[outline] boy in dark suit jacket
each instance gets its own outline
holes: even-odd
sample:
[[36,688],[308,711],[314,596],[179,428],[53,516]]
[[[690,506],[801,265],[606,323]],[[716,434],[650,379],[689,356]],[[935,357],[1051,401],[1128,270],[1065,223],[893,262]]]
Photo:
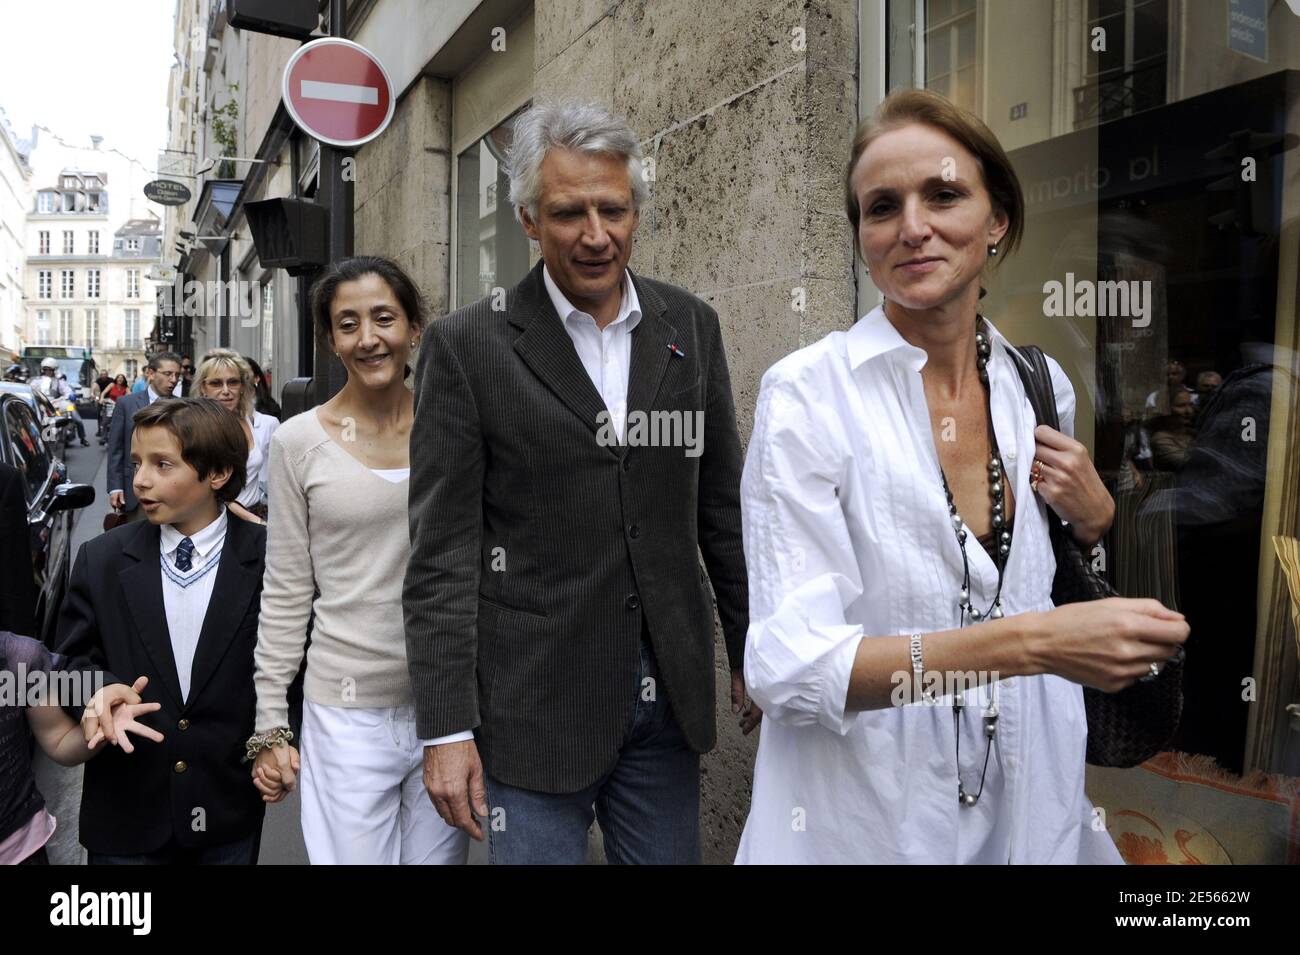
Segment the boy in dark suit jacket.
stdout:
[[[209,398],[163,399],[135,412],[131,449],[133,488],[148,522],[124,525],[84,544],[76,560],[58,626],[57,650],[72,659],[68,667],[104,671],[104,687],[86,705],[82,727],[88,740],[100,733],[113,747],[85,769],[79,836],[92,864],[255,864],[265,806],[243,761],[246,740],[254,731],[253,651],[256,643],[265,547],[265,528],[228,515],[225,505],[243,489],[248,445],[238,419]],[[115,706],[138,701],[122,677],[148,676],[143,700],[162,704],[149,721],[165,735],[161,743],[132,743],[115,728]]]

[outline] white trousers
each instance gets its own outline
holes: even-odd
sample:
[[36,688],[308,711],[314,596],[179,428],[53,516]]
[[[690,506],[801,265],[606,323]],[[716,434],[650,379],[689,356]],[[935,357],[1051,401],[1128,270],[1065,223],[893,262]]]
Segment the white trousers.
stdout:
[[468,835],[444,823],[432,805],[421,778],[423,755],[412,706],[365,708],[324,705],[305,699],[302,730],[300,791],[302,832],[311,864],[465,864],[468,851]]

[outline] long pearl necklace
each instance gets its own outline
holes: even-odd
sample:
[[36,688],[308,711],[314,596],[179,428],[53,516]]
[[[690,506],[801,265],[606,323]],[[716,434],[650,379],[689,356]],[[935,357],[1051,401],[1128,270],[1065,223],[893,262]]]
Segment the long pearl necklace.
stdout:
[[[1004,512],[1005,476],[992,419],[991,396],[987,365],[991,352],[991,342],[987,333],[977,325],[976,341],[978,374],[984,389],[989,420],[990,457],[988,467],[992,527],[997,536],[997,585],[993,602],[983,613],[971,603],[970,571],[966,545],[968,534],[957,511],[949,485],[940,467],[950,517],[962,555],[963,565],[963,580],[959,598],[960,626],[965,627],[968,613],[972,624],[987,619],[999,619],[1004,616],[1001,597],[1004,574],[1011,546],[1011,529]],[[986,749],[978,790],[973,793],[967,792],[961,779],[960,748],[960,721],[965,702],[960,688],[955,692],[953,705],[959,804],[964,807],[974,807],[983,791],[992,744],[996,734],[998,716],[995,684],[990,705],[983,714]]]

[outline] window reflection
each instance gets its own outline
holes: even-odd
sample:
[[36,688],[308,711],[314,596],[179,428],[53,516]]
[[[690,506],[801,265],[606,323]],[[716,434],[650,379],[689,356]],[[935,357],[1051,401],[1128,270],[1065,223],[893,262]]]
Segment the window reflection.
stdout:
[[509,181],[505,171],[505,153],[511,142],[513,116],[457,156],[456,269],[456,306],[461,307],[487,296],[497,287],[512,287],[527,273],[529,266],[528,241],[515,219],[509,200]]

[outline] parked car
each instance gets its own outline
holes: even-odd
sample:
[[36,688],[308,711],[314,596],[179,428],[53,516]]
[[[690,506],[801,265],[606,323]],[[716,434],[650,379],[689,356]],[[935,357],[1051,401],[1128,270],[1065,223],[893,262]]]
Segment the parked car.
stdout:
[[29,384],[6,381],[0,383],[0,393],[8,393],[20,398],[31,408],[41,429],[41,433],[47,447],[53,457],[61,459],[66,448],[69,432],[73,427],[74,423],[66,405],[62,408],[57,407],[41,390],[32,388]]
[[20,389],[26,386],[4,383],[0,388],[0,459],[18,469],[25,479],[33,568],[39,590],[37,609],[37,636],[49,646],[53,641],[58,613],[67,588],[72,558],[71,547],[76,511],[95,502],[95,490],[91,485],[68,483],[66,466],[51,450],[44,437],[30,389],[25,396]]

